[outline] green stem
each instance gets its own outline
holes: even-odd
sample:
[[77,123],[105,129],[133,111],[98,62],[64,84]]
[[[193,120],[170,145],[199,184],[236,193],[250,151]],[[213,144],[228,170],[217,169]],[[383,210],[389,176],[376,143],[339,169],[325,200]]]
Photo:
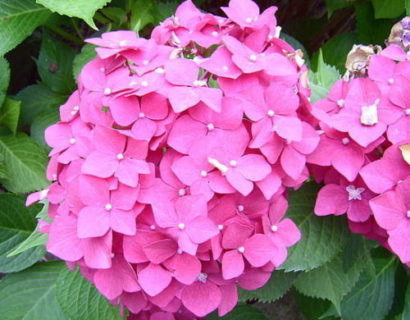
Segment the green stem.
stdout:
[[98,12],[96,12],[95,16],[94,14],[94,19],[99,22],[105,25],[106,24],[110,23],[112,21],[108,19],[103,15]]
[[74,19],[72,18],[70,19],[74,28],[74,29],[76,32],[79,38],[83,40],[84,38],[79,27],[78,26],[77,21]]
[[47,26],[48,28],[65,39],[74,43],[78,45],[82,45],[84,44],[82,40],[80,39],[79,39],[73,35],[61,28],[56,26]]

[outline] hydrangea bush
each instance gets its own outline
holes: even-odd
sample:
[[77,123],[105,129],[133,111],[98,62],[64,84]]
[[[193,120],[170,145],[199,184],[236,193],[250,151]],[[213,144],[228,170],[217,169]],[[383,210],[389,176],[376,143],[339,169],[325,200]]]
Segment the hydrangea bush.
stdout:
[[[141,1],[117,1],[95,13],[109,1],[93,4],[76,0],[69,6],[50,0],[39,0],[37,5],[21,0],[10,6],[0,0],[6,26],[18,27],[17,14],[33,19],[17,36],[7,30],[3,53],[12,49],[38,26],[45,25],[37,66],[42,82],[23,89],[14,97],[5,97],[8,79],[0,79],[4,84],[0,115],[0,165],[0,229],[0,273],[11,273],[0,280],[0,291],[5,298],[0,307],[7,319],[127,319],[131,320],[240,319],[268,319],[253,302],[273,302],[287,293],[308,319],[404,320],[410,318],[410,287],[406,268],[410,265],[410,111],[409,18],[400,19],[405,9],[403,4],[387,8],[380,2],[327,1],[329,23],[343,14],[356,13],[359,45],[348,45],[347,34],[338,34],[313,55],[299,42],[281,29],[281,4],[262,9],[253,0],[231,0],[207,13],[188,0],[180,3]],[[70,26],[50,11],[84,20],[96,33],[72,17]],[[363,33],[363,25],[376,25],[384,19],[378,33]],[[68,42],[83,47],[77,57]],[[7,76],[8,64],[4,57],[0,64]],[[66,39],[58,43],[51,31]],[[75,82],[66,72],[73,67]]]

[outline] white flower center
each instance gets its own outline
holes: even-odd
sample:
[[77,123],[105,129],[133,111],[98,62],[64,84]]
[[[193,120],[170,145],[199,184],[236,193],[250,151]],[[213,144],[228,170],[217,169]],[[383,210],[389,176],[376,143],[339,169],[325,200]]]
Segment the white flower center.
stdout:
[[147,87],[149,85],[148,81],[145,80],[141,82],[141,86],[143,87]]
[[244,207],[243,205],[239,205],[238,204],[237,209],[239,212],[243,212],[245,208]]
[[273,117],[275,115],[275,111],[271,110],[269,110],[268,109],[267,114],[269,117]]
[[228,71],[229,70],[228,66],[223,66],[222,69],[224,71]]
[[277,232],[278,230],[278,226],[276,225],[272,225],[271,228],[272,233],[273,232]]
[[207,171],[203,170],[201,170],[200,174],[202,177],[206,177],[207,175]]
[[207,281],[207,277],[209,276],[205,273],[200,273],[197,278],[198,281],[202,283],[206,283]]
[[214,31],[210,34],[214,37],[217,37],[219,35],[217,31]]
[[112,208],[112,204],[108,203],[105,205],[105,209],[108,211],[110,211]]
[[245,248],[242,246],[237,249],[240,253],[244,253],[245,252]]
[[156,226],[154,225],[150,225],[149,229],[150,227],[150,230],[155,230],[156,228]]
[[392,84],[396,81],[392,78],[390,78],[389,80],[388,78],[388,83],[391,84]]
[[112,92],[113,91],[109,88],[105,88],[104,90],[104,94],[106,95],[110,95]]
[[229,162],[230,166],[235,167],[237,166],[237,161],[236,160],[232,160]]
[[69,141],[70,144],[75,144],[76,143],[76,139],[75,138],[71,138]]
[[119,160],[120,160],[124,159],[124,155],[122,153],[118,153],[120,154],[117,154],[116,158]]
[[224,228],[225,227],[221,224],[220,224],[217,226],[219,230],[223,230]]
[[133,86],[137,85],[137,82],[133,81],[132,80],[129,84],[129,86]]
[[161,74],[165,73],[165,70],[162,68],[157,68],[155,71],[156,73]]
[[337,100],[336,104],[337,102],[337,104],[340,108],[344,107],[345,103],[345,100],[344,99],[341,99]]
[[144,65],[148,65],[149,64],[149,60],[144,60],[143,63]]
[[247,23],[251,23],[253,20],[253,19],[249,17],[245,19],[246,24]]
[[102,72],[105,72],[105,68],[103,67],[102,66],[99,70]]
[[77,111],[81,108],[77,105],[73,107],[74,112],[75,111]]
[[142,112],[139,113],[139,118],[144,118],[145,116],[146,115]]
[[410,217],[410,211],[409,209],[406,213],[406,215],[409,219]]
[[177,251],[178,254],[182,254],[183,252],[184,251],[180,248],[178,248]]
[[206,81],[202,80],[195,80],[193,83],[194,86],[202,87],[200,86],[206,86]]
[[405,113],[408,117],[410,114],[410,108],[409,108],[405,110]]
[[182,188],[178,190],[178,195],[180,196],[184,196],[186,194],[186,190]]
[[119,43],[119,45],[123,47],[127,45],[127,41],[125,40],[121,40]]
[[49,191],[49,189],[45,189],[41,191],[40,194],[40,200],[41,200],[45,199]]
[[220,173],[225,173],[230,169],[227,166],[221,163],[216,159],[208,157],[208,163],[209,163],[219,170],[222,172]]
[[374,125],[378,123],[378,110],[377,106],[380,101],[378,98],[373,105],[367,106],[362,106],[361,108],[361,112],[360,121],[363,125],[370,126]]
[[185,228],[185,223],[182,223],[182,222],[178,224],[178,228],[181,230],[184,230]]
[[249,57],[249,60],[255,62],[257,60],[257,56],[255,54],[251,54]]
[[365,191],[365,188],[355,188],[355,186],[351,185],[350,185],[346,187],[346,191],[348,192],[348,200],[362,200],[362,198],[361,194]]
[[210,132],[211,131],[215,129],[215,127],[213,123],[209,123],[207,126],[207,128]]
[[347,145],[350,141],[350,139],[346,137],[342,139],[342,143],[345,145]]

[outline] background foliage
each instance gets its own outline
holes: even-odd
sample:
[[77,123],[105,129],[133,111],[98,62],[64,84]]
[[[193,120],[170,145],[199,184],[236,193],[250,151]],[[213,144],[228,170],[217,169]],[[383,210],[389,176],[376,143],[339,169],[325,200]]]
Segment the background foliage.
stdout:
[[[130,0],[0,0],[0,276],[0,304],[1,318],[5,320],[70,319],[121,319],[118,309],[110,305],[77,271],[69,272],[64,264],[45,254],[45,236],[36,233],[36,216],[44,216],[47,204],[25,207],[25,194],[46,187],[45,169],[48,149],[43,138],[45,128],[58,120],[58,108],[75,88],[75,79],[84,64],[95,56],[93,45],[84,45],[83,39],[111,30],[131,29],[143,36],[148,36],[153,26],[172,14],[180,1]],[[254,307],[255,302],[271,303],[287,294],[307,319],[384,320],[410,320],[410,286],[408,272],[395,258],[371,241],[349,233],[343,217],[314,217],[313,208],[317,186],[308,184],[291,194],[289,214],[302,230],[303,240],[290,250],[289,258],[264,288],[249,292],[241,291],[241,305],[223,319],[247,320],[261,320],[269,318],[260,309]],[[325,96],[331,84],[343,75],[345,59],[353,44],[383,44],[393,24],[410,11],[410,0],[279,0],[275,1],[261,0],[257,3],[263,8],[274,4],[279,7],[278,22],[283,28],[285,39],[305,52],[305,58],[311,69],[312,102]],[[228,4],[226,0],[199,0],[194,2],[204,10],[219,14],[219,7]],[[214,314],[209,319],[218,319]]]

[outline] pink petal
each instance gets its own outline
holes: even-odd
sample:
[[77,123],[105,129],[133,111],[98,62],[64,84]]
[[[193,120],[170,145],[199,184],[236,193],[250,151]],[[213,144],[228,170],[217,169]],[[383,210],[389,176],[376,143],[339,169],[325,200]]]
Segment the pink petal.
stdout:
[[244,269],[244,261],[242,256],[236,249],[225,252],[222,259],[222,270],[223,278],[227,280],[235,278],[239,276],[243,273]]
[[163,239],[165,240],[161,240],[154,242],[153,242],[143,247],[144,252],[149,260],[155,264],[159,264],[163,262],[174,255],[175,255],[176,251],[177,251],[178,247],[175,241],[170,239]]
[[127,97],[123,96],[119,96],[109,101],[107,105],[116,123],[121,126],[127,126],[133,123],[137,119],[140,112],[140,107],[138,98],[135,96],[131,96]]
[[154,135],[157,128],[156,124],[151,120],[147,118],[139,118],[134,124],[132,127],[131,131],[134,138],[138,140],[142,140],[149,141]]
[[154,264],[150,263],[148,266],[139,272],[138,277],[139,283],[143,290],[150,296],[155,296],[162,292],[166,288],[167,288],[170,283],[172,279],[170,272],[166,271],[159,265]]
[[197,104],[201,101],[201,96],[199,92],[195,88],[185,87],[171,87],[168,92],[168,98],[175,113],[180,113]]
[[217,308],[221,301],[221,292],[218,287],[214,284],[208,281],[207,283],[196,282],[191,285],[184,288],[181,294],[181,300],[184,306],[190,311],[200,318],[205,316]]
[[285,148],[284,148],[283,152],[281,156],[280,162],[283,169],[292,179],[296,180],[300,177],[302,173],[306,163],[306,159],[304,155],[301,154],[293,148],[289,146]]
[[273,258],[274,252],[274,247],[272,241],[268,236],[260,234],[255,234],[250,238],[245,241],[244,245],[245,249],[244,254],[245,257],[253,267],[261,267],[267,263]]
[[83,173],[91,175],[102,178],[106,178],[111,177],[114,173],[118,165],[118,160],[114,154],[104,153],[98,151],[94,151],[86,158],[81,169]]
[[110,226],[110,213],[103,208],[97,207],[84,207],[78,214],[78,238],[98,237],[103,236],[109,230]]
[[175,279],[184,284],[189,285],[193,283],[197,278],[201,271],[201,264],[199,260],[194,256],[184,253],[175,255],[173,262],[173,266],[175,269],[174,275]]
[[[165,66],[165,79],[171,83],[175,85],[188,86],[192,86],[195,80],[197,80],[199,69],[196,63],[191,60],[187,59],[183,59],[179,59],[169,60]],[[185,70],[182,73],[181,70]]]
[[113,230],[119,233],[126,235],[135,235],[136,233],[136,215],[133,211],[128,211],[113,209],[111,213],[110,225]]
[[271,166],[268,164],[263,156],[254,154],[249,154],[242,157],[238,160],[237,169],[243,176],[245,178],[252,181],[259,181],[263,179],[268,176],[271,172]]
[[321,188],[318,194],[314,210],[315,214],[321,216],[332,214],[338,215],[342,214],[346,212],[348,207],[348,194],[344,187],[338,185],[332,184],[328,184]]
[[246,196],[250,194],[248,193],[251,193],[253,189],[253,183],[245,178],[239,170],[229,170],[226,174],[226,178],[231,185],[243,195]]
[[204,242],[210,239],[219,233],[219,231],[215,224],[207,217],[198,217],[193,220],[189,222],[186,231],[190,238],[193,242],[199,244]]

